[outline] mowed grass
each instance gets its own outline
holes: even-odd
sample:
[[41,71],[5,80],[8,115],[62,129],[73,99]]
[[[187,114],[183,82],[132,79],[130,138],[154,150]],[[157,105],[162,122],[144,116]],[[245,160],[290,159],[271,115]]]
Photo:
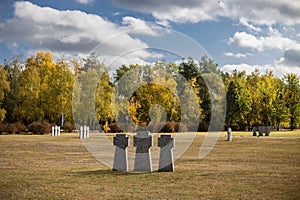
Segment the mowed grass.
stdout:
[[214,148],[208,156],[201,160],[197,156],[204,137],[204,133],[199,133],[190,147],[182,157],[175,162],[175,173],[157,173],[159,172],[137,174],[129,173],[113,172],[90,155],[87,151],[76,134],[63,134],[59,137],[52,137],[48,135],[0,135],[0,199],[300,199],[300,131],[284,133],[271,133],[271,137],[251,137],[251,133],[243,133],[233,132],[233,142],[226,142],[226,132],[222,134]]

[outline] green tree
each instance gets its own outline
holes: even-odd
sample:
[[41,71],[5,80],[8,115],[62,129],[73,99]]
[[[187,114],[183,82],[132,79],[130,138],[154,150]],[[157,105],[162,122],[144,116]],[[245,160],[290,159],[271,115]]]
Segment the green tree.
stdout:
[[231,80],[229,84],[226,96],[227,107],[226,111],[227,111],[226,119],[228,128],[231,125],[238,125],[240,129],[244,129],[244,128],[247,123],[246,119],[248,114],[251,110],[252,99],[251,98],[250,93],[247,87],[247,83],[245,77],[245,72],[241,72],[241,73],[234,72],[231,78]]
[[299,115],[300,111],[300,92],[299,77],[295,74],[288,74],[284,76],[285,88],[285,100],[287,104],[289,114],[290,124],[291,130],[293,130],[296,126],[300,119]]
[[90,54],[87,58],[83,59],[83,66],[79,68],[76,78],[74,86],[73,111],[74,117],[76,124],[81,125],[86,125],[90,126],[90,130],[94,130],[98,128],[96,126],[98,123],[96,111],[96,100],[95,96],[97,88],[98,83],[102,75],[107,69],[105,65],[99,61],[97,54]]
[[278,131],[280,127],[280,126],[282,122],[287,122],[288,120],[289,112],[288,114],[288,109],[287,105],[285,101],[285,90],[284,81],[278,78],[274,78],[274,91],[273,89],[274,95],[273,106],[273,110],[272,117],[271,115],[273,125],[275,126]]
[[95,96],[96,110],[97,114],[97,118],[100,122],[102,125],[107,122],[112,122],[114,118],[113,119],[112,106],[112,97],[113,87],[111,81],[110,83],[110,78],[108,72],[104,72],[102,76],[98,83],[98,86],[96,90]]
[[5,60],[4,64],[4,68],[9,72],[9,76],[8,81],[9,79],[10,90],[5,97],[3,106],[6,111],[7,111],[6,118],[7,121],[12,123],[16,121],[17,121],[13,115],[13,111],[15,107],[18,103],[17,92],[17,90],[19,86],[19,80],[21,72],[24,68],[24,64],[22,60],[21,61],[21,56],[14,56],[7,61]]
[[3,101],[5,97],[5,96],[9,91],[10,90],[8,76],[9,78],[9,74],[7,70],[6,71],[2,65],[0,65],[0,122],[4,120],[5,119],[6,111],[3,107]]

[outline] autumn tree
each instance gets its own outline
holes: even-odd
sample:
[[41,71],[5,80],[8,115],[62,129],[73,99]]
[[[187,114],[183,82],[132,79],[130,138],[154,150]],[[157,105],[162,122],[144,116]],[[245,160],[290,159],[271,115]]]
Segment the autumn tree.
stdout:
[[247,123],[246,119],[248,114],[251,110],[252,99],[251,98],[250,93],[247,87],[247,83],[245,77],[245,72],[241,72],[239,73],[235,71],[230,78],[231,81],[229,83],[226,95],[227,108],[226,111],[227,111],[226,115],[227,127],[231,126],[232,125],[238,125],[240,130],[241,129],[245,129],[244,128]]
[[300,110],[300,92],[299,77],[295,74],[286,74],[283,79],[285,83],[285,99],[287,106],[289,114],[289,118],[291,130],[293,130],[298,122],[299,122],[300,114],[299,116]]

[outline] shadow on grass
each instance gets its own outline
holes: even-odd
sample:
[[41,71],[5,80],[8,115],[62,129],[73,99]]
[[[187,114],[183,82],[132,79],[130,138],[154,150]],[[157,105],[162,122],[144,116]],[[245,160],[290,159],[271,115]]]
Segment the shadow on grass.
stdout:
[[94,170],[84,171],[70,172],[71,174],[80,175],[88,176],[93,175],[105,175],[122,176],[134,176],[143,175],[141,176],[153,174],[154,175],[159,173],[161,173],[156,171],[150,172],[130,172],[114,171],[110,169],[101,169],[99,170]]

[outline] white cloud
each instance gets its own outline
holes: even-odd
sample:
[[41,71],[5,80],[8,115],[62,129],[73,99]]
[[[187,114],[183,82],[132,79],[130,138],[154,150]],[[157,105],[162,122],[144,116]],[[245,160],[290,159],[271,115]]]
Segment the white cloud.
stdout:
[[74,0],[77,2],[83,4],[91,4],[95,1],[93,0]]
[[278,60],[277,63],[277,64],[281,65],[285,65],[293,67],[293,66],[298,67],[300,67],[300,44],[299,44],[290,48],[285,51],[284,52],[284,57]]
[[255,65],[251,65],[243,63],[239,64],[227,64],[221,67],[220,70],[224,72],[232,73],[235,70],[240,72],[245,70],[246,74],[251,74],[251,72],[254,72],[256,68],[257,69],[259,70],[261,74],[263,74],[269,71],[272,71],[274,75],[278,77],[282,77],[288,73],[294,73],[300,75],[300,67],[294,66],[288,66],[280,64],[275,64]]
[[257,0],[246,1],[242,0],[224,0],[224,11],[223,16],[225,16],[237,19],[243,18],[245,20],[256,24],[265,25],[270,25],[278,23],[285,25],[292,25],[300,23],[300,1],[279,0],[273,1],[275,0],[263,0],[265,1]]
[[132,9],[138,10],[143,12],[150,13],[159,21],[170,21],[180,23],[190,22],[194,23],[206,20],[215,20],[221,11],[221,7],[219,6],[218,1],[210,1],[188,0],[183,1],[181,0],[175,0],[153,1],[126,0],[112,0],[116,3],[125,7]]
[[[144,49],[132,54],[140,59],[145,59],[154,56],[145,50],[149,46],[140,40],[131,36],[128,32],[124,31],[124,27],[115,24],[97,15],[89,14],[79,11],[61,11],[47,7],[41,7],[29,2],[19,1],[21,2],[15,2],[14,6],[15,8],[14,17],[5,21],[0,27],[0,41],[13,41],[17,44],[21,44],[30,47],[29,51],[42,50],[49,50],[57,54],[87,54],[99,44],[102,43],[102,47],[99,54],[107,56],[117,56],[133,49]],[[130,26],[134,29],[143,25],[148,25],[144,21],[128,17],[123,19],[126,27]],[[148,33],[154,34],[153,30],[148,26]]]
[[[294,25],[300,23],[300,1],[278,0],[263,0],[265,1],[257,0],[246,1],[244,0],[218,0],[210,1],[188,0],[183,1],[181,0],[148,1],[132,0],[112,0],[116,3],[127,8],[136,10],[147,13],[150,13],[159,20],[166,20],[179,23],[189,22],[194,23],[206,20],[214,20],[220,17],[227,17],[235,19],[242,19],[246,22],[262,25],[270,25],[278,23],[285,25]],[[249,24],[249,28],[255,28],[253,25]]]
[[263,36],[257,37],[251,34],[249,34],[245,32],[236,32],[233,37],[229,38],[228,44],[235,44],[240,47],[247,48],[249,48],[260,51],[264,51],[266,49],[275,49],[284,50],[296,44],[298,43],[286,37],[281,36],[278,32],[275,32],[268,36],[264,37]]
[[246,57],[253,55],[249,53],[239,53],[225,52],[224,55],[228,57],[241,58],[248,58]]
[[261,32],[261,28],[257,27],[256,27],[248,22],[248,21],[243,18],[240,19],[240,24],[241,24],[248,28],[249,30],[257,32]]
[[158,28],[155,25],[149,22],[146,22],[141,19],[129,16],[126,16],[122,18],[122,25],[124,26],[123,29],[128,31],[132,33],[142,34],[145,35],[158,36],[158,33],[154,31],[155,30],[150,27],[154,27]]

